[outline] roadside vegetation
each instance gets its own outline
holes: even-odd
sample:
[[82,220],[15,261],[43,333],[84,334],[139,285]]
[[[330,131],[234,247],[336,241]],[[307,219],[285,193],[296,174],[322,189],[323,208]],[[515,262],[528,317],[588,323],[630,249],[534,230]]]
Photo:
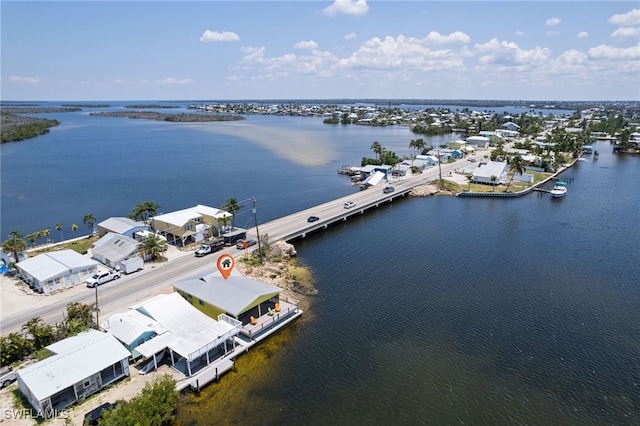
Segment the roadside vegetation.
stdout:
[[41,360],[51,355],[45,347],[60,340],[76,335],[81,332],[97,326],[93,315],[95,306],[78,303],[69,303],[62,321],[53,325],[47,324],[39,317],[35,317],[21,326],[21,332],[16,332],[0,337],[0,366],[19,364],[29,360]]

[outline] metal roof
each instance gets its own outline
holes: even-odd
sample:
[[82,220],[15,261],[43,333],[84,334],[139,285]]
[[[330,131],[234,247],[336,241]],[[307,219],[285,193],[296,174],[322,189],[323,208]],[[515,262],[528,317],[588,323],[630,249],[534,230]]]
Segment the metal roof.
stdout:
[[130,309],[123,313],[117,313],[109,317],[109,319],[102,324],[102,328],[109,332],[126,345],[130,346],[142,336],[148,333],[153,333],[160,335],[168,331],[163,326],[153,319],[136,310]]
[[146,229],[147,225],[142,222],[138,222],[133,220],[126,217],[112,217],[103,221],[98,224],[99,227],[114,233],[123,234],[132,229],[141,227]]
[[112,261],[118,261],[128,256],[137,251],[139,242],[133,239],[119,234],[109,232],[94,244],[92,251],[93,255],[96,255]]
[[232,214],[222,210],[202,205],[198,205],[194,207],[160,215],[154,217],[152,219],[173,225],[182,227],[191,220],[199,218],[203,216],[207,216],[217,218],[228,217]]
[[281,289],[254,280],[246,277],[233,270],[226,280],[219,272],[215,272],[198,279],[192,279],[180,281],[173,284],[175,288],[191,295],[205,302],[217,307],[234,316],[237,316],[256,305],[258,301],[267,297],[271,297],[281,294]]
[[[157,341],[146,346],[154,346],[156,352],[168,347],[190,361],[205,353],[239,332],[239,328],[225,322],[212,319],[191,305],[177,293],[158,295],[132,308],[152,318],[165,328],[167,332],[160,336],[164,346],[158,348]],[[143,354],[147,352],[144,344],[135,349]],[[171,333],[172,338],[166,336]],[[157,337],[150,341],[154,341]]]
[[26,259],[18,263],[19,268],[40,281],[44,281],[80,270],[86,269],[90,269],[98,265],[99,263],[72,250],[63,250],[53,252],[40,254],[31,258]]
[[18,370],[18,375],[34,396],[37,401],[42,401],[55,394],[120,361],[129,357],[129,352],[113,335],[93,330],[88,330],[77,335],[63,340],[47,347],[56,354],[37,363]]

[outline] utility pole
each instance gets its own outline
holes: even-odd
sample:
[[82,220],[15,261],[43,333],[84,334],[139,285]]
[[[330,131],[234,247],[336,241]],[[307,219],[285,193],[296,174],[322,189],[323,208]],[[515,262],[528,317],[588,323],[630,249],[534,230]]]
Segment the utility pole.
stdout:
[[441,164],[441,159],[440,155],[439,146],[437,149],[438,157],[439,175],[439,180],[442,181]]
[[96,315],[96,329],[99,330],[100,330],[99,318],[99,314],[98,297],[98,285],[96,282],[95,289],[95,308],[94,308]]
[[256,203],[255,198],[256,197],[252,197],[252,210],[254,217],[254,221],[256,230],[258,245],[259,256],[261,266],[263,263],[263,256],[261,248],[261,240],[258,225],[257,219],[257,215],[255,203]]

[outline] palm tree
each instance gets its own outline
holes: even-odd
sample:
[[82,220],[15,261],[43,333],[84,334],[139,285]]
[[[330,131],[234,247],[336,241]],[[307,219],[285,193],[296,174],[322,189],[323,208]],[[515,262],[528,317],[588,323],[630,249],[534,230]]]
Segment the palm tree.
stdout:
[[376,161],[378,162],[380,161],[380,157],[384,149],[381,144],[377,141],[374,141],[370,147],[376,155]]
[[47,237],[50,235],[50,231],[49,229],[46,229],[36,232],[36,236],[38,240],[39,239]]
[[425,148],[425,143],[423,139],[418,139],[414,140],[411,140],[410,145],[409,143],[409,148],[413,149],[412,165],[413,165],[413,161],[416,156],[416,151],[418,150],[423,151],[421,150]]
[[37,238],[37,233],[33,233],[29,234],[24,237],[31,245],[33,248],[35,245],[35,243],[38,237]]
[[495,183],[497,180],[497,176],[493,175],[492,174],[491,179],[490,177],[493,187],[492,192],[495,192]]
[[77,228],[79,228],[77,224],[72,224],[70,227],[71,231],[75,231],[79,229]]
[[55,225],[55,229],[60,232],[61,240],[62,241],[64,240],[62,232],[63,226],[61,223],[56,223]]
[[20,261],[19,254],[25,251],[27,247],[27,245],[23,237],[19,231],[15,230],[10,232],[8,239],[2,243],[2,250],[6,253],[11,253],[13,256],[15,264]]
[[470,187],[473,181],[473,175],[471,174],[467,174],[466,177],[465,177],[468,183],[468,192],[470,192]]
[[511,176],[506,188],[505,191],[506,192],[511,184],[513,179],[516,174],[522,174],[526,171],[523,159],[520,155],[515,155],[510,162]]
[[149,234],[147,238],[140,243],[139,249],[139,253],[144,257],[148,255],[154,260],[161,255],[166,252],[168,248],[166,240],[154,234]]
[[96,219],[93,213],[87,213],[83,218],[83,223],[85,223],[88,227],[91,233],[93,230]]
[[126,216],[134,220],[138,220],[139,217],[145,224],[148,218],[155,215],[160,206],[151,201],[145,201],[141,203],[137,203],[132,212]]
[[239,204],[237,200],[235,198],[231,198],[226,201],[225,205],[221,207],[221,211],[222,210],[229,212],[232,216],[232,229],[235,229],[234,225],[235,217],[236,213],[242,208],[245,206]]
[[34,317],[22,325],[22,332],[26,331],[31,338],[35,350],[39,350],[49,344],[54,340],[55,332],[53,326],[45,323],[41,317]]

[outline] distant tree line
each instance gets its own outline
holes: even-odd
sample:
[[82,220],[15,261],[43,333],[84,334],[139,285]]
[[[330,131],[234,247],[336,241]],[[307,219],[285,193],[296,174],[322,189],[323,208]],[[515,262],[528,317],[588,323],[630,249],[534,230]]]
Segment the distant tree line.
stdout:
[[58,126],[60,123],[56,120],[27,117],[21,117],[14,114],[3,111],[0,116],[0,133],[1,143],[18,141],[28,139],[40,135],[48,133],[50,127]]

